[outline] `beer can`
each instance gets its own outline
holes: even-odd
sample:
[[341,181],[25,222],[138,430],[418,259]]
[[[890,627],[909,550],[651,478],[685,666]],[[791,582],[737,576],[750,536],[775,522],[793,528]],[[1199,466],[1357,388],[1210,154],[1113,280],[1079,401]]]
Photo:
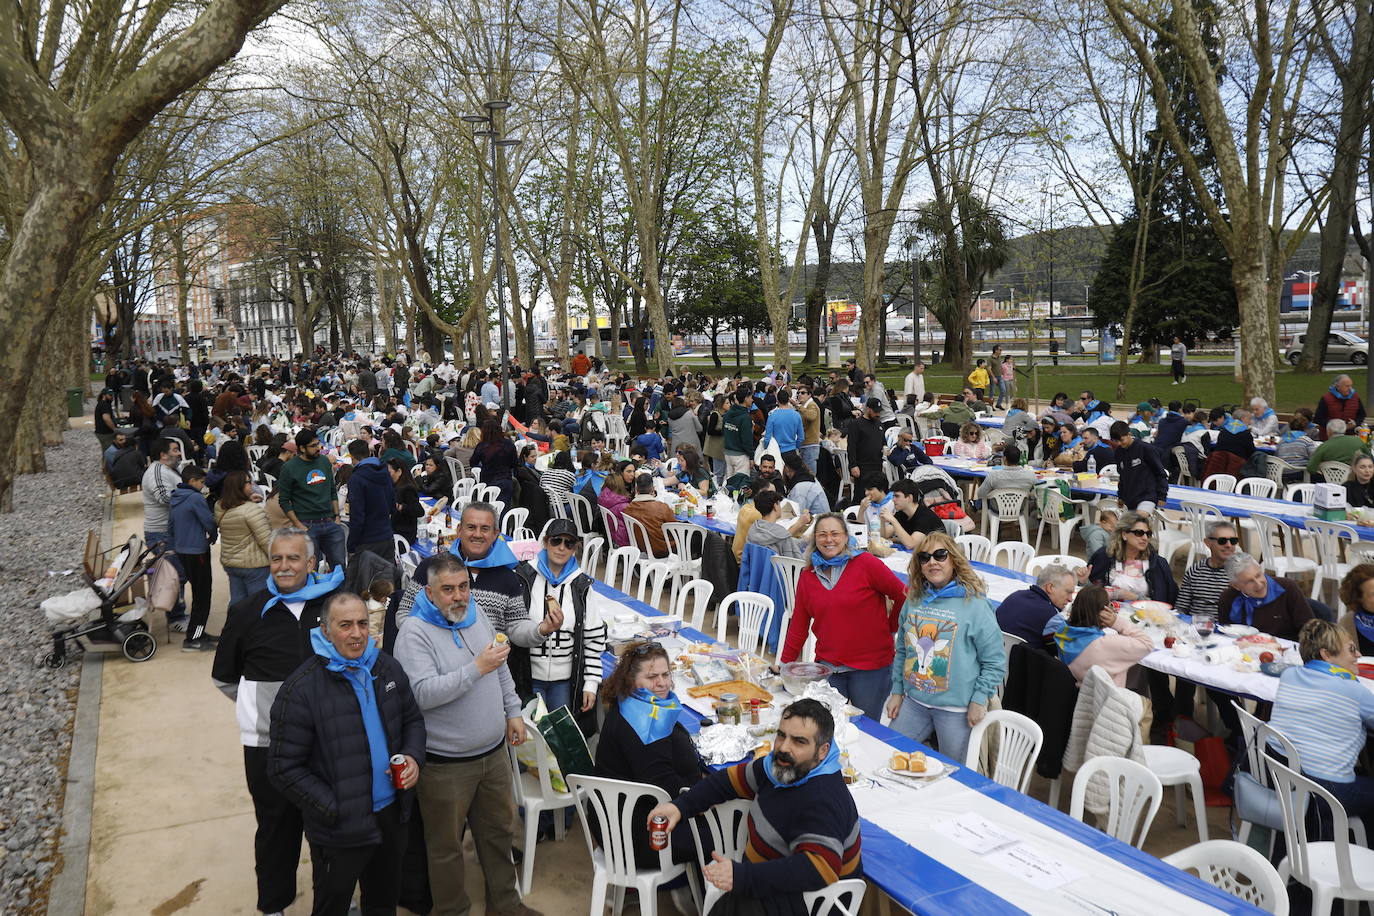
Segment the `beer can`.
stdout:
[[402,781],[402,776],[406,763],[406,758],[402,755],[397,754],[390,757],[390,767],[392,779],[394,787],[398,789],[403,788]]
[[651,849],[656,850],[666,849],[668,845],[668,820],[666,816],[656,815],[650,819],[650,831],[649,840]]

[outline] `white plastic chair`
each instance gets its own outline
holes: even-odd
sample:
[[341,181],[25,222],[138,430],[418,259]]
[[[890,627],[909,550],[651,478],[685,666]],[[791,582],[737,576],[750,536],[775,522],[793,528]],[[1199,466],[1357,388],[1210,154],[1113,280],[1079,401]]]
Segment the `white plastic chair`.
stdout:
[[702,559],[705,549],[707,529],[689,522],[667,522],[662,527],[663,535],[669,551],[669,560],[672,570],[671,594],[674,601],[681,586],[686,582],[700,577],[702,572]]
[[768,624],[775,612],[774,602],[770,596],[750,591],[736,591],[725,596],[720,603],[718,611],[717,641],[724,643],[730,610],[737,608],[739,619],[736,646],[740,650],[757,655],[761,654]]
[[1278,483],[1271,479],[1267,478],[1250,477],[1239,480],[1236,485],[1234,492],[1238,495],[1245,495],[1262,498],[1275,498],[1278,490]]
[[715,587],[710,581],[703,579],[696,579],[685,584],[678,592],[672,604],[672,614],[681,618],[684,622],[684,626],[703,632],[707,607]]
[[1220,492],[1234,493],[1238,479],[1235,475],[1225,474],[1211,474],[1203,480],[1201,486],[1204,489],[1214,490]]
[[[1326,789],[1272,758],[1267,764],[1275,785],[1284,821],[1284,832],[1288,854],[1277,869],[1284,884],[1290,876],[1312,891],[1312,913],[1329,914],[1334,900],[1357,901],[1374,900],[1374,850],[1350,843],[1350,826],[1343,806]],[[1331,817],[1333,841],[1310,842],[1307,834],[1308,810],[1313,796],[1325,802]]]
[[591,502],[585,497],[579,494],[573,493],[568,496],[565,506],[569,511],[569,516],[577,527],[580,534],[585,538],[590,534],[594,533],[594,516]]
[[[1269,756],[1265,751],[1265,742],[1272,737],[1279,741],[1285,752],[1285,756],[1291,762],[1301,759],[1286,737],[1249,712],[1239,700],[1232,700],[1232,705],[1238,717],[1248,766],[1248,775],[1272,793],[1272,783],[1268,769]],[[1274,809],[1268,811],[1248,811],[1247,814],[1257,815],[1263,818],[1255,821],[1241,819],[1237,838],[1241,844],[1247,843],[1253,826],[1257,825],[1268,828],[1272,834],[1283,829],[1281,813]],[[1237,779],[1243,778],[1238,774]]]
[[1350,570],[1353,564],[1341,561],[1342,552],[1341,541],[1354,542],[1359,540],[1359,533],[1352,524],[1324,521],[1316,519],[1306,519],[1304,528],[1312,539],[1318,562],[1310,595],[1312,599],[1321,600],[1324,583],[1327,579],[1339,584]]
[[1051,565],[1060,565],[1075,573],[1088,565],[1086,561],[1080,558],[1068,555],[1055,554],[1034,557],[1028,561],[1024,571],[1030,576],[1037,576],[1044,567]]
[[[606,583],[626,594],[630,594],[633,586],[634,575],[640,558],[640,551],[635,546],[626,546],[613,549],[608,553],[603,579]],[[620,580],[616,581],[619,574]]]
[[1027,565],[1033,557],[1035,551],[1030,544],[1014,541],[1003,541],[994,546],[988,561],[991,565],[1018,572],[1024,572]]
[[809,916],[858,916],[866,892],[867,884],[865,880],[857,878],[850,878],[836,881],[821,890],[803,893],[803,904]]
[[[697,850],[698,860],[703,866],[712,862],[711,850],[719,852],[723,857],[737,861],[742,859],[748,839],[748,815],[751,804],[748,800],[736,799],[713,806],[689,822]],[[708,882],[705,886],[704,900],[699,901],[701,916],[709,916],[715,904],[724,893]]]
[[[1023,793],[1027,791],[1035,763],[1043,743],[1043,731],[1037,723],[1024,715],[1004,709],[988,711],[983,720],[970,731],[965,766],[977,770],[994,781]],[[999,727],[996,731],[997,747],[995,761],[989,761],[992,770],[988,773],[980,765],[985,734],[995,725]]]
[[1325,483],[1342,484],[1350,477],[1350,465],[1346,463],[1337,461],[1325,461],[1318,464],[1317,473]]
[[[1286,531],[1291,531],[1287,525],[1277,518],[1263,513],[1251,513],[1250,520],[1254,523],[1261,550],[1263,567],[1276,576],[1285,577],[1310,573],[1316,575],[1318,568],[1317,562],[1302,555],[1295,547],[1295,543],[1285,538]],[[1282,553],[1275,549],[1275,541],[1279,543]]]
[[662,599],[663,591],[671,576],[671,568],[667,562],[660,560],[654,560],[650,557],[641,557],[639,564],[639,583],[636,598],[657,610]]
[[606,544],[606,539],[598,535],[590,535],[584,539],[579,558],[579,566],[589,575],[595,578],[596,574],[595,570],[600,561],[601,553]]
[[[780,656],[792,618],[795,607],[796,591],[797,583],[806,566],[806,560],[775,555],[770,558],[770,562],[782,584],[785,600],[782,622],[779,629],[778,654]],[[809,632],[805,645],[799,654],[799,661],[812,661],[814,656],[814,637]]]
[[983,514],[983,533],[993,542],[1000,541],[1002,525],[1006,523],[1015,523],[1019,525],[1020,539],[1023,543],[1029,541],[1028,524],[1026,512],[1029,492],[1021,490],[998,490],[989,494],[984,501]]
[[517,806],[524,809],[525,826],[521,880],[521,895],[528,895],[531,889],[540,813],[544,811],[557,812],[553,817],[555,838],[561,841],[566,834],[565,819],[561,811],[574,805],[575,800],[571,792],[558,792],[553,788],[549,773],[557,767],[557,761],[543,736],[527,717],[525,723],[526,735],[534,750],[537,767],[534,771],[521,771],[514,745],[506,744],[507,755],[512,770],[513,790]]
[[[1188,551],[1184,569],[1191,568],[1197,555],[1202,548],[1207,526],[1212,523],[1227,521],[1225,514],[1218,508],[1203,503],[1192,501],[1180,501],[1179,508],[1188,529],[1187,536]],[[1172,556],[1173,549],[1166,551],[1162,544],[1158,549],[1167,558]]]
[[[592,916],[603,916],[608,888],[615,887],[613,907],[616,914],[620,914],[625,888],[636,888],[641,914],[655,916],[658,888],[681,875],[687,874],[689,881],[695,882],[695,872],[671,859],[671,846],[658,851],[658,862],[641,863],[635,862],[633,836],[636,809],[645,798],[657,805],[671,801],[667,793],[657,786],[583,775],[572,775],[568,780],[576,800],[593,866],[593,888],[589,911]],[[600,826],[602,845],[598,847],[594,841],[588,812]]]
[[600,514],[604,528],[608,535],[614,541],[617,534],[625,527],[621,522],[610,510],[605,507],[598,504],[597,509]]
[[529,515],[529,509],[525,507],[513,507],[502,516],[500,525],[501,533],[506,536],[508,540],[512,539],[516,529],[527,527],[526,523]]
[[639,549],[642,556],[648,559],[663,559],[654,557],[651,540],[646,526],[632,516],[622,514],[621,519],[625,527],[629,545],[634,546]]
[[988,562],[991,554],[992,546],[992,541],[982,535],[962,534],[955,537],[955,542],[970,562]]
[[404,558],[410,551],[410,545],[403,536],[394,534],[393,537],[395,562],[399,566]]
[[1186,451],[1182,445],[1172,447],[1171,451],[1178,470],[1177,484],[1182,485],[1197,485],[1198,481],[1191,471]]
[[484,484],[479,482],[474,490],[474,500],[493,504],[500,499],[500,489],[494,485]]
[[1088,780],[1099,773],[1108,781],[1110,800],[1104,831],[1119,840],[1141,848],[1162,800],[1163,788],[1158,778],[1145,766],[1125,758],[1109,756],[1091,758],[1077,773],[1072,787],[1069,815],[1080,821],[1084,820],[1084,805]]
[[1289,902],[1285,884],[1279,873],[1264,855],[1240,842],[1228,840],[1212,840],[1193,845],[1163,858],[1164,862],[1185,871],[1195,870],[1202,880],[1275,916],[1288,916]]
[[1288,501],[1308,505],[1313,505],[1315,501],[1315,484],[1309,483],[1296,483],[1288,486],[1284,492],[1284,499]]
[[1076,509],[1074,514],[1069,518],[1062,518],[1062,509],[1068,505],[1083,507],[1090,505],[1090,501],[1067,498],[1054,485],[1037,490],[1036,493],[1045,495],[1040,510],[1040,519],[1037,529],[1034,551],[1039,552],[1044,531],[1048,527],[1054,531],[1059,551],[1064,552],[1068,550],[1074,530],[1085,520],[1084,508]]
[[1205,797],[1200,772],[1200,762],[1197,757],[1177,747],[1149,744],[1142,747],[1147,767],[1158,779],[1162,786],[1173,786],[1175,790],[1175,803],[1177,820],[1180,827],[1186,826],[1184,799],[1185,787],[1191,793],[1200,841],[1208,841],[1208,832]]

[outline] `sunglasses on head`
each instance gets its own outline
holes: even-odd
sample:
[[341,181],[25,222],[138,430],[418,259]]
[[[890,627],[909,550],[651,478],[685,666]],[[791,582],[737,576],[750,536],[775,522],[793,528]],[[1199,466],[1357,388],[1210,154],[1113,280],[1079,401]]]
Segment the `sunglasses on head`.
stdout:
[[636,657],[646,655],[656,650],[662,650],[661,644],[656,641],[647,641],[639,644],[629,651],[629,654]]
[[1127,533],[1137,536],[1149,538],[1152,537],[1153,532],[1148,529],[1129,529]]
[[550,537],[548,542],[552,546],[559,546],[572,548],[578,546],[579,539],[573,536],[567,535],[558,535]]
[[940,562],[944,562],[949,558],[950,554],[948,549],[941,548],[931,552],[919,551],[916,555],[919,564],[923,565],[933,560]]
[[1220,545],[1237,545],[1241,542],[1239,537],[1214,537],[1213,540]]

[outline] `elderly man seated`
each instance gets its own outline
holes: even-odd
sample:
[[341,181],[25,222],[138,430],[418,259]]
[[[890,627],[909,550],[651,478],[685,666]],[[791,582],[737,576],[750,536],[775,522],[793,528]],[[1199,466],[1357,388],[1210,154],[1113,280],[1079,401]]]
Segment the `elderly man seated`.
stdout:
[[999,626],[1003,633],[1021,638],[1028,647],[1040,649],[1057,655],[1057,645],[1052,637],[1065,622],[1061,613],[1067,605],[1077,586],[1077,579],[1074,573],[1063,565],[1050,564],[1041,568],[1034,585],[1029,588],[1014,592],[1001,602],[996,611]]
[[1312,453],[1307,465],[1308,472],[1316,475],[1322,462],[1337,462],[1349,465],[1357,454],[1369,454],[1369,446],[1347,426],[1346,421],[1339,419],[1328,420],[1326,427],[1327,437]]
[[1263,397],[1254,397],[1250,402],[1250,418],[1249,423],[1251,431],[1254,436],[1273,436],[1279,433],[1279,421],[1276,413]]

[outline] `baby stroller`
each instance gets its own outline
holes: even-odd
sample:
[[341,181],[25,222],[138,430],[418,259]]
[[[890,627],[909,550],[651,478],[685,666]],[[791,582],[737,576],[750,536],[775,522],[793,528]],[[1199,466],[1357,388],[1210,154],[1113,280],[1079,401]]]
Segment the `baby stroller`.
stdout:
[[[101,552],[96,531],[92,530],[88,536],[83,558],[83,570],[88,587],[48,599],[40,605],[53,631],[53,649],[43,657],[43,664],[52,669],[63,668],[67,655],[67,643],[84,638],[83,648],[118,645],[125,657],[134,662],[147,661],[157,652],[157,641],[148,631],[148,626],[142,619],[147,609],[147,601],[132,594],[147,569],[147,559],[151,553],[138,535],[131,536],[126,544]],[[132,604],[130,609],[116,617],[115,608]]]

